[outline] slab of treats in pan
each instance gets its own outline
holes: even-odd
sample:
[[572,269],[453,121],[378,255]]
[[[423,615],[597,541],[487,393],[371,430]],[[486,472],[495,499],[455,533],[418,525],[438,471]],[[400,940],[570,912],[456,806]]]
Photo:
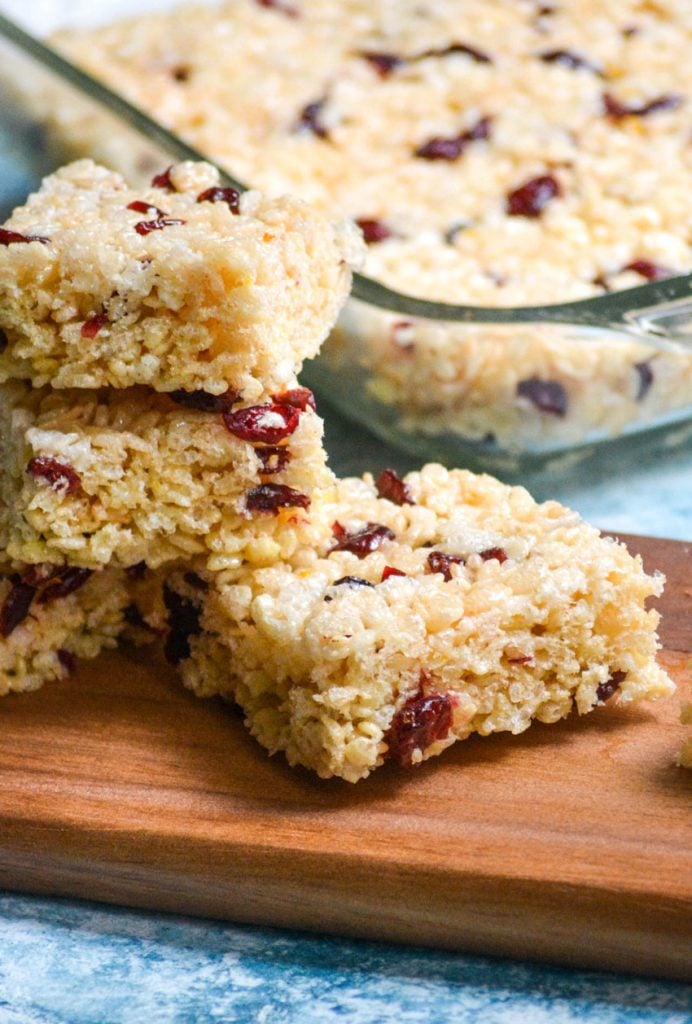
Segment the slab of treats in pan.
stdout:
[[[510,306],[580,299],[692,269],[689,208],[692,10],[686,0],[566,0],[547,6],[528,0],[476,0],[421,3],[416,0],[292,0],[288,3],[229,0],[154,14],[87,32],[63,31],[53,40],[61,50],[252,185],[274,192],[290,189],[333,215],[358,219],[369,245],[366,272],[403,292],[441,301]],[[558,447],[619,431],[689,405],[692,395],[692,356],[650,351],[647,345],[550,326],[470,327],[418,321],[353,303],[321,356],[336,372],[349,373],[358,360],[369,392],[400,430],[486,439],[506,448]],[[98,127],[56,112],[62,133],[82,147],[98,144]]]
[[645,575],[640,561],[555,501],[537,505],[523,488],[510,488],[489,477],[429,465],[401,480],[389,471],[377,479],[345,479],[314,497],[312,511],[316,542],[265,569],[246,567],[219,574],[174,574],[167,583],[172,653],[186,684],[201,696],[221,694],[239,702],[251,731],[264,746],[324,776],[358,781],[388,759],[414,765],[473,733],[521,732],[534,721],[553,723],[576,709],[582,715],[614,698],[623,703],[666,696],[674,687],[655,659],[657,613],[644,608],[645,599],[660,592],[662,579]]
[[316,354],[351,286],[349,260],[360,246],[355,228],[338,229],[298,199],[268,199],[219,187],[217,172],[206,164],[181,163],[156,176],[151,187],[132,190],[119,175],[85,160],[69,165],[48,178],[23,207],[16,209],[0,233],[0,379],[23,378],[38,386],[87,389],[146,385],[158,391],[201,390],[215,395],[230,391],[250,402],[273,390],[284,390],[308,356]]

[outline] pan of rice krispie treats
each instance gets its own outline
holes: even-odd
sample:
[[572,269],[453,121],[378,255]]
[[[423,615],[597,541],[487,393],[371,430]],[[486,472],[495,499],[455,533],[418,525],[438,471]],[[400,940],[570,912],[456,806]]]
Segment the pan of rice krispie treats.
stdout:
[[658,613],[645,610],[646,599],[661,592],[662,579],[645,575],[640,559],[580,520],[577,514],[553,501],[538,505],[522,487],[511,488],[489,477],[430,465],[402,479],[393,472],[340,481],[313,498],[313,519],[322,539],[267,568],[241,568],[218,574],[173,574],[166,584],[170,629],[166,653],[180,668],[184,683],[200,696],[225,695],[240,704],[251,732],[270,752],[283,751],[289,762],[356,783],[386,760],[414,766],[473,733],[522,732],[534,721],[554,723],[575,709],[582,715],[612,699],[625,703],[671,694],[674,685],[656,662]]
[[[368,245],[365,273],[400,291],[434,301],[510,307],[580,299],[690,270],[690,148],[692,9],[686,0],[565,0],[555,5],[487,0],[422,4],[414,0],[294,0],[290,3],[228,0],[158,13],[88,31],[66,30],[55,35],[53,45],[251,185],[272,192],[291,190],[333,216],[356,219]],[[489,465],[493,451],[547,453],[688,415],[692,400],[692,355],[655,351],[623,336],[548,325],[466,326],[389,314],[350,300],[310,378],[351,416],[366,417],[370,427],[416,451],[443,450],[447,459],[479,447]],[[99,129],[60,110],[60,131],[77,146],[90,147]]]
[[307,357],[316,354],[350,288],[350,259],[356,259],[361,244],[353,227],[336,228],[302,202],[291,198],[267,199],[220,186],[217,172],[210,165],[190,162],[170,167],[155,177],[150,187],[131,189],[119,175],[86,160],[69,165],[48,178],[23,207],[17,208],[0,232],[0,379],[24,378],[39,386],[86,388],[148,386],[158,391],[201,390],[217,395],[231,390],[251,402],[267,391],[285,389]]
[[323,428],[310,391],[296,384],[253,405],[239,404],[235,395],[212,396],[203,392],[158,393],[146,388],[86,390],[36,389],[18,381],[0,386],[0,427],[4,441],[0,494],[9,556],[29,562],[48,561],[92,568],[111,563],[129,566],[144,561],[149,567],[206,553],[211,568],[222,569],[244,560],[260,565],[289,556],[309,528],[308,514],[312,492],[333,482],[322,443]]

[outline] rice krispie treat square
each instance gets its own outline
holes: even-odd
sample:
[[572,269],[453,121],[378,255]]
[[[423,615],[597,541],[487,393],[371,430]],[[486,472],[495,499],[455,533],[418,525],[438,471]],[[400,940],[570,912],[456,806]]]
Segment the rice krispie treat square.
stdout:
[[167,585],[170,618],[169,655],[179,664],[185,684],[202,697],[220,693],[239,702],[252,734],[271,752],[284,751],[289,763],[355,782],[388,759],[413,766],[473,733],[522,732],[534,721],[554,723],[575,709],[582,715],[612,698],[623,703],[669,695],[674,686],[655,660],[657,612],[644,610],[645,599],[662,591],[663,578],[646,576],[640,560],[554,501],[538,505],[523,488],[510,488],[491,478],[430,465],[402,480],[392,472],[340,481],[313,501],[313,523],[322,533],[318,544],[272,566],[170,580]]
[[[112,568],[96,571],[70,566],[5,564],[0,568],[0,695],[37,689],[45,682],[66,677],[73,671],[77,659],[94,657],[104,648],[112,648],[123,631],[129,629],[128,620],[137,604],[125,571]],[[131,634],[133,640],[153,639],[153,632],[145,625],[150,608],[144,602],[139,612],[141,622]]]
[[132,191],[121,176],[84,159],[51,175],[0,230],[0,379],[21,378],[59,388],[91,388],[147,385],[159,391],[200,390],[219,395],[232,390],[252,402],[266,390],[284,389],[307,357],[314,355],[331,327],[350,287],[350,260],[357,258],[360,243],[355,228],[335,228],[320,214],[293,198],[269,199],[220,187],[217,172],[207,164],[182,163],[156,176],[150,187]]
[[0,471],[0,527],[10,557],[26,562],[51,562],[93,568],[114,562],[127,567],[142,562],[152,567],[181,558],[205,555],[213,569],[234,566],[242,558],[259,565],[290,556],[307,524],[312,491],[333,481],[322,445],[322,422],[315,412],[312,392],[295,384],[252,405],[237,403],[235,396],[177,392],[167,395],[144,388],[98,391],[33,389],[22,382],[0,385],[0,428],[5,442]]

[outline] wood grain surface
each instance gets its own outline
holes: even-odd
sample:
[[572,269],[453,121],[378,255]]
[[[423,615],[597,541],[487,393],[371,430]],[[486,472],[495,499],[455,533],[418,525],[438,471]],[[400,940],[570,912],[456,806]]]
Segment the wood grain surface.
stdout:
[[667,701],[627,710],[610,707],[551,726],[536,725],[520,737],[471,738],[415,771],[387,766],[359,785],[321,781],[263,754],[232,710],[215,701],[200,702],[182,690],[169,670],[144,651],[120,652],[83,666],[73,679],[32,695],[4,698],[0,710],[0,886],[42,894],[78,896],[141,907],[600,968],[686,977],[692,963],[692,775],[673,764],[685,731],[678,723],[680,696],[692,698],[691,547],[677,542],[628,538],[631,549],[641,551],[648,569],[662,568],[671,577],[663,600],[663,662],[679,683],[679,693]]

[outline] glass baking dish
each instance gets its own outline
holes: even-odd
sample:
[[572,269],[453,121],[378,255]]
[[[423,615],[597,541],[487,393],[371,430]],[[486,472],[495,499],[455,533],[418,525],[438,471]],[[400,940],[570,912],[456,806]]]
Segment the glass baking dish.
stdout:
[[[532,469],[570,464],[629,436],[636,446],[650,440],[668,445],[689,443],[692,424],[692,354],[642,330],[642,321],[626,312],[690,294],[689,279],[618,291],[602,300],[563,307],[507,308],[484,317],[482,309],[465,310],[443,295],[444,304],[392,292],[366,277],[358,276],[352,297],[318,359],[307,365],[302,377],[325,399],[376,434],[417,457],[490,470],[510,479]],[[92,79],[77,72],[39,46],[29,54],[19,39],[10,40],[4,27],[2,89],[3,184],[0,199],[6,212],[59,160],[89,153],[135,180],[146,180],[170,159],[195,158],[198,153]],[[0,10],[40,36],[59,26],[92,25],[141,11],[142,5],[122,0],[84,4],[37,0],[24,12],[13,0],[3,0]],[[389,241],[377,237],[379,223],[363,223],[370,253]],[[213,145],[200,146],[201,135],[191,128],[183,134],[221,164]],[[172,3],[148,3],[144,9],[173,7]],[[231,176],[235,170],[227,156],[222,167]],[[494,317],[506,322],[470,322]],[[310,196],[309,180],[302,192]],[[632,273],[622,279],[631,286]]]

